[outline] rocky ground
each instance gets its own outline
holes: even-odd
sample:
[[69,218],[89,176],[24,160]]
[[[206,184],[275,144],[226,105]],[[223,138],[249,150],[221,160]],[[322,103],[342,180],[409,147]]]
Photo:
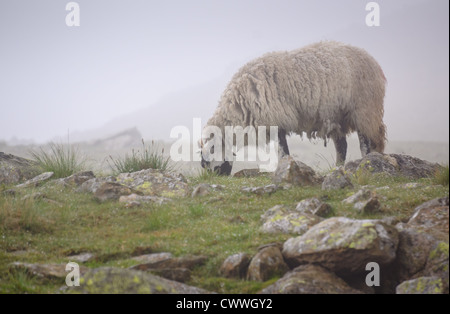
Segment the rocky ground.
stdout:
[[[442,166],[406,155],[372,153],[362,159],[349,162],[343,167],[331,170],[324,176],[291,157],[284,158],[273,175],[261,174],[254,170],[240,171],[231,178],[209,177],[191,177],[149,169],[115,176],[97,176],[90,170],[65,178],[53,179],[53,173],[36,173],[30,161],[12,155],[0,154],[0,229],[2,234],[0,245],[0,292],[88,293],[212,293],[216,292],[309,293],[448,293],[449,187],[436,184],[432,179]],[[65,287],[66,265],[69,261],[80,263],[82,276],[79,287]],[[367,285],[367,276],[374,262],[380,269],[379,284]]]

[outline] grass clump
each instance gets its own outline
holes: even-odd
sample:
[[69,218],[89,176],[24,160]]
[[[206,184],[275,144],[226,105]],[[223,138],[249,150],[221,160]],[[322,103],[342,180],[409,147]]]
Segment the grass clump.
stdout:
[[86,162],[85,158],[81,156],[78,150],[69,144],[67,145],[50,142],[48,150],[41,147],[36,150],[31,150],[30,153],[38,168],[45,172],[54,172],[54,178],[63,178],[84,170],[85,162]]
[[157,144],[153,141],[148,147],[142,139],[142,150],[137,150],[136,152],[133,148],[131,155],[126,154],[124,158],[114,158],[111,156],[109,156],[108,164],[114,174],[125,173],[129,173],[147,169],[154,169],[164,171],[172,170],[172,166],[170,161],[170,157],[164,156],[164,148],[160,149]]
[[438,185],[449,186],[449,167],[448,165],[441,168],[441,169],[437,171],[433,179],[434,183]]

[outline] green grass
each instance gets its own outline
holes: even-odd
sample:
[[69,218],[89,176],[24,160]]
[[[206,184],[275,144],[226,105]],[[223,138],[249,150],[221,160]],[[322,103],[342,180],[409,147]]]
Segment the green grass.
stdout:
[[114,174],[134,172],[146,169],[156,169],[164,171],[169,170],[173,168],[170,161],[170,157],[164,156],[164,148],[160,149],[157,144],[153,141],[148,147],[142,139],[142,150],[132,150],[131,155],[126,154],[124,157],[120,157],[116,158],[109,156],[108,164]]
[[[207,183],[225,185],[224,189],[196,198],[178,198],[164,205],[148,204],[135,208],[126,208],[123,204],[116,202],[96,203],[90,194],[75,193],[72,189],[51,185],[19,191],[17,197],[0,195],[0,293],[56,293],[65,281],[37,279],[24,272],[11,272],[8,265],[16,261],[31,263],[68,263],[67,256],[82,252],[93,252],[97,257],[85,265],[89,267],[127,267],[137,264],[130,258],[140,252],[170,252],[176,256],[193,255],[208,255],[206,264],[194,270],[189,284],[220,293],[255,293],[274,282],[275,278],[263,283],[221,278],[218,271],[225,257],[242,251],[254,256],[261,245],[274,242],[282,242],[293,236],[284,234],[271,235],[260,232],[261,223],[260,216],[275,205],[294,205],[305,198],[316,197],[332,205],[333,215],[357,218],[381,218],[385,216],[396,216],[404,220],[411,216],[416,206],[431,199],[449,195],[448,186],[436,185],[433,178],[416,180],[426,188],[406,189],[402,185],[412,181],[404,178],[392,178],[381,175],[370,175],[361,182],[378,187],[390,187],[376,192],[382,204],[382,212],[368,216],[355,212],[351,205],[343,204],[342,200],[358,190],[361,186],[354,177],[354,188],[335,191],[322,191],[320,187],[293,187],[286,190],[282,189],[270,195],[257,195],[241,192],[243,186],[260,186],[270,184],[272,179],[267,175],[251,178],[237,178],[217,176],[207,176]],[[32,192],[40,192],[58,203],[41,200],[21,200],[23,196]],[[206,181],[204,176],[197,176],[188,180],[191,188]]]
[[41,147],[36,150],[31,150],[30,153],[37,165],[43,172],[54,172],[54,178],[63,178],[84,170],[86,161],[75,147],[69,144],[65,145],[51,142],[48,149]]
[[449,174],[449,165],[445,166],[440,170],[437,171],[433,179],[435,184],[439,184],[445,186],[449,186],[449,179],[450,181]]

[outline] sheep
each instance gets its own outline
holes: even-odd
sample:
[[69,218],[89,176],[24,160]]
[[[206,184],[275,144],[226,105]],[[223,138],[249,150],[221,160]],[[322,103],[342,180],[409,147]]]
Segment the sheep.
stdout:
[[[345,162],[347,150],[346,136],[352,132],[357,132],[362,156],[374,151],[382,153],[385,147],[386,137],[386,127],[383,121],[386,78],[380,66],[375,59],[364,50],[353,46],[334,41],[318,42],[296,50],[269,53],[246,64],[235,74],[224,91],[214,114],[208,121],[206,126],[216,126],[223,132],[225,126],[252,126],[256,129],[260,126],[278,126],[279,156],[290,155],[286,139],[286,135],[306,133],[307,138],[322,138],[326,144],[330,138],[334,143],[336,150],[336,164],[341,165]],[[208,145],[209,136],[204,136],[201,149],[202,159],[201,166],[229,176],[233,162],[223,159],[212,162],[204,157],[211,154],[212,145]]]

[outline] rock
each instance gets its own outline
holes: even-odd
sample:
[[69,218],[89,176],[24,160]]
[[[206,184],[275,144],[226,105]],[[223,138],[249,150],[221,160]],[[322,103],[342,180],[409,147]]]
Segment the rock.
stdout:
[[246,177],[255,177],[261,175],[261,173],[259,169],[242,169],[234,174],[233,177],[239,178]]
[[304,265],[296,268],[294,270],[289,272],[283,277],[273,284],[261,291],[262,294],[360,294],[361,292],[352,288],[343,280],[324,268],[316,265]]
[[209,194],[212,189],[210,185],[208,184],[200,184],[195,187],[191,195],[192,198],[200,196],[205,196]]
[[80,278],[80,287],[73,287],[67,288],[66,293],[95,294],[198,294],[209,293],[208,291],[166,279],[147,273],[128,269],[112,268],[97,268],[89,271]]
[[169,198],[178,197],[183,197],[187,195],[189,190],[185,178],[180,174],[168,173],[153,169],[147,169],[136,172],[119,174],[117,178],[118,182],[140,192],[144,195],[157,196]]
[[249,265],[247,275],[247,280],[259,281],[263,282],[275,276],[282,276],[288,271],[288,267],[285,262],[279,248],[276,246],[270,246],[264,248],[257,253],[252,259]]
[[165,252],[161,253],[156,253],[148,254],[137,256],[132,258],[132,260],[142,263],[156,263],[165,260],[173,258],[173,255],[170,253]]
[[303,264],[311,263],[318,264],[340,275],[350,275],[365,272],[365,267],[368,262],[375,262],[382,266],[388,265],[395,260],[398,243],[398,232],[394,227],[384,224],[376,220],[358,220],[341,217],[333,217],[317,224],[310,228],[306,233],[301,236],[287,240],[284,244],[283,249],[283,256],[290,266],[293,267]]
[[21,199],[22,201],[31,200],[40,200],[48,197],[43,193],[39,192],[35,192],[35,193],[28,194],[22,197]]
[[91,253],[80,253],[82,254],[72,255],[67,257],[68,260],[72,262],[72,261],[82,263],[88,262],[94,259],[95,257],[95,255]]
[[279,186],[274,184],[269,184],[271,185],[268,185],[260,187],[245,187],[241,188],[241,191],[254,194],[261,195],[267,194],[269,195],[275,192],[280,188]]
[[273,182],[277,184],[286,183],[300,186],[315,185],[322,184],[323,178],[315,173],[310,167],[299,161],[295,161],[291,156],[286,156],[279,160],[278,166],[274,173]]
[[443,240],[447,242],[449,241],[449,198],[448,197],[444,198],[440,198],[429,201],[419,206],[415,209],[414,213],[408,222],[408,226],[414,226],[418,230],[433,235],[436,239]]
[[80,193],[92,193],[94,194],[97,190],[103,183],[110,182],[116,182],[116,178],[112,176],[107,176],[109,177],[93,178],[88,180],[83,183],[78,187],[76,191]]
[[137,265],[130,267],[130,269],[144,271],[155,269],[172,269],[181,268],[192,269],[197,266],[199,266],[205,263],[208,257],[205,256],[185,256],[187,257],[171,258],[167,258],[159,260],[147,262]]
[[295,210],[303,214],[307,213],[310,214],[316,215],[320,217],[325,217],[329,215],[331,213],[332,209],[330,205],[326,203],[324,203],[318,199],[316,198],[310,198],[302,201],[298,203]]
[[342,201],[343,203],[350,204],[354,204],[358,202],[364,201],[369,199],[372,197],[372,193],[370,190],[362,189]]
[[411,182],[413,183],[408,183],[403,185],[402,187],[406,189],[414,189],[419,187],[423,187],[423,184],[415,182]]
[[437,277],[420,277],[415,279],[414,279],[403,282],[397,286],[396,291],[397,294],[443,294],[445,293],[443,285],[442,279]]
[[[48,279],[53,279],[58,278],[56,279],[66,278],[67,274],[69,273],[66,269],[66,264],[34,264],[18,262],[14,262],[9,266],[12,271],[17,270],[23,270],[32,275],[38,277]],[[89,269],[83,266],[80,266],[80,274],[86,273]]]
[[300,235],[304,233],[312,226],[318,223],[324,219],[321,218],[313,214],[305,213],[300,213],[295,211],[291,211],[283,205],[278,205],[268,210],[262,217],[263,225],[260,230],[265,233],[284,233],[288,234],[291,233]]
[[134,193],[133,194],[120,196],[119,199],[119,203],[126,203],[125,206],[128,207],[133,207],[140,206],[142,202],[143,203],[155,203],[159,205],[165,204],[172,201],[170,199],[162,197],[145,195],[138,195]]
[[373,152],[358,160],[349,162],[345,166],[345,170],[351,173],[357,173],[358,170],[362,169],[366,169],[372,173],[384,173],[393,176],[404,176],[412,179],[416,179],[433,176],[442,166],[419,159],[408,155],[390,154],[384,154]]
[[339,167],[339,168],[333,171],[326,176],[322,184],[322,190],[335,190],[347,188],[347,187],[352,188],[353,184],[351,182],[350,177],[344,172],[343,167]]
[[448,242],[444,242],[440,241],[435,244],[432,248],[428,257],[428,259],[424,269],[419,275],[426,276],[434,276],[442,278],[446,288],[448,291],[449,281],[449,246]]
[[105,182],[98,188],[94,194],[94,198],[99,202],[103,202],[111,200],[117,200],[122,196],[130,195],[136,192],[126,186],[116,182]]
[[0,151],[0,184],[10,185],[17,184],[24,181],[29,180],[35,177],[39,173],[34,162],[30,160],[9,154],[6,154]]
[[245,253],[238,253],[227,257],[221,266],[219,272],[223,277],[230,278],[236,278],[241,279],[246,277],[247,271],[250,261],[250,256]]
[[396,262],[396,271],[399,281],[403,281],[411,278],[425,268],[429,256],[432,248],[436,244],[436,239],[426,233],[420,232],[405,223],[400,223],[395,226],[399,232],[399,241]]
[[376,197],[372,197],[366,201],[361,201],[354,204],[354,208],[359,212],[364,214],[368,214],[380,212],[381,204],[378,199],[378,197],[374,196]]
[[184,283],[190,280],[191,278],[191,272],[189,269],[183,268],[170,268],[168,269],[155,269],[148,271],[151,273],[158,276],[171,280],[178,282]]
[[36,187],[46,181],[51,178],[54,174],[53,172],[45,172],[23,183],[16,186],[18,188]]
[[95,178],[94,172],[90,171],[83,171],[85,172],[80,172],[72,175],[68,177],[55,180],[55,183],[58,184],[65,186],[74,186],[78,187],[80,186],[87,181]]

